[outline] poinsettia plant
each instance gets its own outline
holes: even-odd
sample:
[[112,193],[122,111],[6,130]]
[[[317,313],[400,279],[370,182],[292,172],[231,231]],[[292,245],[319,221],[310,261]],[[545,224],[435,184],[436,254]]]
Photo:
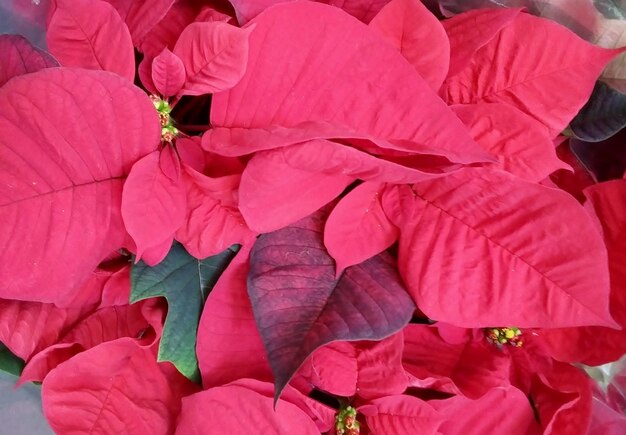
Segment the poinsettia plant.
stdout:
[[614,362],[626,354],[626,168],[605,148],[603,161],[613,160],[610,173],[591,166],[568,140],[605,67],[624,50],[593,45],[559,24],[519,8],[471,10],[443,19],[418,0],[353,0],[349,1],[213,0],[55,0],[36,2],[13,0],[12,13],[45,34],[46,51],[19,35],[0,35],[0,342],[25,365],[12,365],[21,383],[42,382],[43,413],[56,433],[146,433],[451,434],[599,434],[620,433],[626,427],[624,390],[618,370],[605,383],[595,383],[584,368]]

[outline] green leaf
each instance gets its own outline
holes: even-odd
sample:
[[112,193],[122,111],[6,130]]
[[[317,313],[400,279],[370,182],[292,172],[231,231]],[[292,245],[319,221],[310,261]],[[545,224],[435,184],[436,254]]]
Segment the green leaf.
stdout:
[[12,353],[4,344],[0,343],[0,370],[1,370],[16,376],[20,376],[25,365],[23,361]]
[[199,260],[188,254],[181,244],[175,243],[164,260],[153,268],[141,261],[133,266],[131,272],[131,303],[154,297],[165,297],[168,304],[168,312],[163,331],[158,354],[158,362],[171,361],[183,375],[195,382],[200,381],[197,359],[195,349],[198,323],[206,297],[239,249],[239,245],[234,245],[217,255]]

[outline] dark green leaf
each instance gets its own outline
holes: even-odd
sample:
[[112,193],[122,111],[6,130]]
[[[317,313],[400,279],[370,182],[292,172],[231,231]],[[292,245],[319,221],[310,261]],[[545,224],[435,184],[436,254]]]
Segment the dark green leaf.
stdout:
[[598,142],[606,139],[612,136],[626,126],[626,96],[603,82],[597,82],[590,99],[571,122],[570,128],[575,137],[588,142]]
[[24,367],[24,363],[21,359],[16,356],[4,345],[0,342],[0,370],[1,370],[19,377]]
[[165,297],[168,303],[168,312],[164,327],[158,354],[158,361],[171,361],[181,373],[193,381],[199,382],[199,373],[195,349],[198,323],[204,302],[208,294],[239,249],[237,244],[217,255],[201,260],[192,257],[180,244],[175,243],[165,259],[155,267],[151,267],[142,262],[133,266],[131,273],[131,303],[154,297]]

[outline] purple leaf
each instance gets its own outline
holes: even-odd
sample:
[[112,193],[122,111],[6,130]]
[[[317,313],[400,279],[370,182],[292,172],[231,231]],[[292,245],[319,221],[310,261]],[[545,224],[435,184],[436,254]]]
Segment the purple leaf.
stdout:
[[335,264],[323,246],[323,228],[328,212],[325,208],[318,212],[286,228],[261,236],[251,251],[248,290],[256,322],[265,346],[275,380],[277,398],[290,379],[310,354],[320,346],[335,341],[380,340],[398,331],[407,324],[415,308],[404,287],[393,260],[388,254],[383,253],[363,263],[347,268],[339,278],[335,280]]

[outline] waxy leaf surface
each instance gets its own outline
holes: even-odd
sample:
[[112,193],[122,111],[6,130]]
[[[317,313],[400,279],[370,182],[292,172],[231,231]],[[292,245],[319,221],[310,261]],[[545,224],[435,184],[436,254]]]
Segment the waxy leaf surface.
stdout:
[[255,128],[271,126],[293,127],[308,121],[333,123],[377,138],[408,140],[434,148],[456,150],[475,146],[466,129],[398,51],[387,43],[373,30],[355,20],[336,8],[312,2],[292,2],[271,7],[252,21],[257,25],[251,35],[248,69],[242,79],[232,90],[214,95],[211,111],[212,126]]
[[4,344],[0,343],[0,370],[6,372],[15,376],[19,376],[22,371],[24,366],[24,362],[19,358],[13,354],[11,352]]
[[3,59],[0,65],[0,86],[3,86],[7,81],[13,77],[36,71],[45,68],[58,66],[58,62],[48,53],[35,47],[25,38],[19,35],[0,35],[0,55]]
[[250,270],[248,278],[248,291],[259,331],[263,339],[276,384],[276,397],[309,355],[320,346],[335,341],[380,340],[398,331],[407,323],[414,309],[390,256],[381,254],[359,265],[346,269],[339,279],[335,279],[335,264],[323,246],[323,225],[327,212],[320,211],[286,228],[261,236],[254,245],[250,257]]
[[399,254],[399,269],[417,305],[429,318],[464,327],[488,327],[492,325],[515,325],[519,327],[556,327],[589,325],[616,326],[608,311],[609,283],[606,249],[598,231],[584,209],[568,194],[524,181],[500,171],[468,168],[434,181],[416,183],[404,198],[404,220],[401,226]]
[[245,72],[248,61],[248,40],[253,27],[242,29],[223,22],[199,22],[188,25],[178,39],[173,51],[183,61],[187,76],[184,86],[180,93],[186,95],[198,95],[218,92],[228,90],[238,83]]
[[104,1],[98,0],[58,0],[47,30],[47,39],[49,50],[63,66],[103,70],[114,72],[128,79],[132,82],[134,78],[135,64],[133,45],[129,31],[117,12],[111,5]]
[[402,54],[415,68],[420,75],[431,87],[434,91],[438,90],[446,77],[450,60],[450,44],[444,28],[440,22],[426,7],[420,0],[392,0],[376,15],[369,25],[383,36],[388,42],[399,50]]
[[520,13],[490,41],[475,53],[470,64],[457,74],[447,79],[442,88],[442,93],[450,104],[466,104],[484,102],[501,102],[513,105],[545,125],[554,137],[562,131],[585,103],[591,94],[596,80],[607,63],[620,52],[613,50],[608,50],[589,44],[567,29],[551,21]]
[[[110,252],[121,247],[125,237],[120,211],[122,183],[132,164],[156,148],[160,134],[159,122],[152,104],[145,94],[125,80],[108,72],[54,68],[15,78],[0,89],[0,222],[0,244],[3,248],[0,258],[0,297],[45,302],[60,302],[74,291],[75,287],[85,282],[91,272]],[[68,123],[68,119],[81,121]]]
[[139,347],[130,337],[117,340],[102,344],[80,354],[52,370],[43,382],[42,393],[44,413],[53,430],[58,433],[124,433],[136,435],[152,433],[173,433],[181,404],[181,398],[195,391],[185,378],[166,364],[157,364],[153,350]]
[[172,247],[166,258],[155,267],[150,267],[142,262],[135,264],[131,272],[131,303],[150,298],[161,296],[166,298],[168,303],[168,311],[159,348],[158,361],[171,361],[182,374],[193,380],[199,380],[198,366],[195,349],[198,323],[205,299],[237,251],[237,247],[232,247],[217,255],[200,260],[189,255],[181,245],[176,243]]

